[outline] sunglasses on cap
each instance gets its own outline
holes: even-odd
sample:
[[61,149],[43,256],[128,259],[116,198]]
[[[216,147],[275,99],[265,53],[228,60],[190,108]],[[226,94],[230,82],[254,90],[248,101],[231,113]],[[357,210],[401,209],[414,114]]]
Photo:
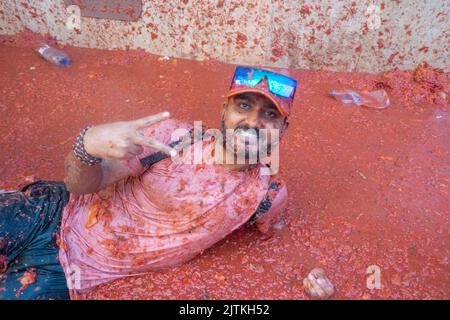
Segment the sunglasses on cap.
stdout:
[[297,81],[289,77],[271,71],[249,67],[238,66],[235,71],[235,73],[232,82],[232,86],[235,85],[241,86],[242,85],[250,87],[256,87],[265,77],[268,85],[269,92],[283,98],[289,99],[293,99],[294,97],[297,85]]

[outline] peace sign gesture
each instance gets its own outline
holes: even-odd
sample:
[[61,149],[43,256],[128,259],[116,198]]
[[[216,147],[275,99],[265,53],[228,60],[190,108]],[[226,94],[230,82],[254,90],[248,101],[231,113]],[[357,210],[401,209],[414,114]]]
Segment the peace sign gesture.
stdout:
[[88,129],[84,137],[84,146],[86,151],[92,156],[104,159],[106,158],[124,160],[136,156],[143,152],[143,147],[150,147],[168,154],[172,156],[176,154],[175,150],[161,142],[145,136],[141,132],[141,130],[159,121],[170,118],[169,112],[162,112],[157,114],[144,117],[136,120],[128,121],[122,121],[94,126]]

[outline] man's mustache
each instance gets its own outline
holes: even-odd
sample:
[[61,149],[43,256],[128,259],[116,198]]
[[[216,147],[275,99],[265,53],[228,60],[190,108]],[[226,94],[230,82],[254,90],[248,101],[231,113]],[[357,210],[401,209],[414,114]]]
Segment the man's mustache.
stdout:
[[223,137],[224,137],[223,141],[224,145],[228,139],[231,138],[230,134],[234,135],[238,133],[243,134],[253,135],[256,136],[256,141],[260,141],[260,143],[264,144],[268,144],[269,148],[270,147],[270,143],[268,143],[269,138],[267,129],[262,129],[259,127],[250,127],[249,125],[245,124],[241,124],[237,126],[233,129],[234,128],[227,128],[223,120],[221,124]]
[[234,133],[240,132],[249,134],[256,135],[256,138],[259,139],[261,135],[260,128],[254,128],[250,127],[247,125],[239,125],[234,129]]

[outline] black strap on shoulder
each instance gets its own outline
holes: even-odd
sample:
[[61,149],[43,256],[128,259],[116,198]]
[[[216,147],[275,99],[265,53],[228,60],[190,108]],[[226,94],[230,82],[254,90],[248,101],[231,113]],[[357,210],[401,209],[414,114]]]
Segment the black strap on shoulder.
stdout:
[[[144,168],[147,169],[152,166],[152,165],[169,157],[171,156],[161,151],[157,152],[153,153],[146,157],[140,159],[140,161]],[[170,147],[174,147],[180,143],[180,141],[175,141],[169,144]]]
[[268,212],[272,205],[272,200],[270,196],[269,195],[269,191],[272,190],[278,190],[279,188],[279,184],[275,181],[269,184],[268,191],[266,194],[264,198],[260,203],[258,207],[247,223],[250,225],[254,224],[258,219],[266,213]]
[[[159,151],[141,159],[140,160],[141,163],[146,170],[156,163],[170,157],[171,156],[161,151]],[[187,142],[188,144],[192,144],[202,138],[207,136],[206,132],[205,132],[204,128],[203,128],[201,137],[194,137],[194,129],[191,129],[187,135],[188,135],[188,140],[190,137],[190,141]],[[181,140],[175,141],[170,143],[169,146],[173,148],[174,147],[181,143],[186,143],[186,136],[180,139]]]

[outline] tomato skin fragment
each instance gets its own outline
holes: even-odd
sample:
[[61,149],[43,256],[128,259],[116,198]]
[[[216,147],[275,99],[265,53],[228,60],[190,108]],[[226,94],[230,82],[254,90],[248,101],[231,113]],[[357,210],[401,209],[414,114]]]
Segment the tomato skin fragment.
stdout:
[[5,272],[6,272],[8,266],[7,262],[7,258],[6,255],[0,255],[0,274],[4,273]]
[[108,212],[107,210],[109,206],[109,202],[108,202],[104,200],[96,200],[90,205],[89,209],[87,219],[85,226],[86,228],[90,228],[96,224],[101,218],[103,216]]
[[19,279],[21,286],[17,292],[15,297],[19,297],[20,295],[27,287],[36,282],[37,279],[37,275],[35,269],[30,269],[26,271],[25,271],[23,276]]

